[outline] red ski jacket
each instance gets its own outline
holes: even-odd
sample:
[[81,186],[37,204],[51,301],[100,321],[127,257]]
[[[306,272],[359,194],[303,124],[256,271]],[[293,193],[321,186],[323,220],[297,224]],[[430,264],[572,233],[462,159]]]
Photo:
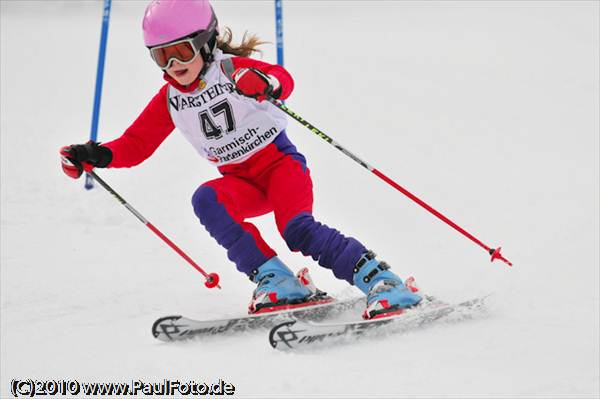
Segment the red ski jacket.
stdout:
[[[138,117],[125,131],[122,136],[112,141],[102,144],[112,151],[113,158],[108,167],[113,168],[131,167],[139,164],[151,156],[158,147],[175,128],[173,121],[170,114],[167,96],[167,91],[169,84],[183,92],[192,92],[198,87],[199,79],[187,86],[181,86],[175,80],[165,73],[163,77],[167,82],[152,99]],[[292,77],[283,67],[244,57],[233,57],[232,60],[235,68],[254,68],[274,77],[279,81],[282,90],[279,99],[287,99],[294,88],[294,82]]]

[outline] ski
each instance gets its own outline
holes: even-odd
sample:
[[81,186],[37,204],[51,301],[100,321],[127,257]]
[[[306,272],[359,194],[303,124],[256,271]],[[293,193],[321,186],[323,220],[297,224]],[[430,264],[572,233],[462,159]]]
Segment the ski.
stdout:
[[485,311],[485,296],[456,304],[448,304],[428,296],[423,304],[411,309],[407,309],[400,315],[367,320],[333,323],[317,323],[309,321],[288,320],[272,328],[269,335],[269,341],[272,347],[279,350],[298,350],[330,345],[336,343],[351,341],[384,333],[396,333],[414,330],[446,317],[450,321],[458,321],[474,317],[478,313]]
[[311,321],[320,321],[345,311],[364,306],[365,297],[340,300],[327,296],[323,298],[280,310],[274,310],[238,317],[208,320],[196,320],[177,315],[162,317],[155,321],[152,327],[152,333],[154,337],[162,341],[168,342],[185,340],[195,337],[206,338],[212,336],[231,335],[255,330],[268,329],[284,321],[295,319]]

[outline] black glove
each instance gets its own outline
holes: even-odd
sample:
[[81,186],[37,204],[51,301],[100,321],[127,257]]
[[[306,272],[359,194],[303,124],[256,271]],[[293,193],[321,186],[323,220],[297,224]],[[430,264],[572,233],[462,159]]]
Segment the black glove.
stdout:
[[79,178],[85,170],[89,172],[94,167],[106,167],[112,160],[112,152],[109,148],[100,146],[99,143],[91,141],[85,144],[72,145],[63,147],[60,150],[62,168],[65,174],[75,179]]
[[112,160],[112,152],[110,149],[90,140],[85,144],[79,144],[68,146],[64,150],[68,155],[69,158],[81,163],[85,162],[95,167],[103,168],[109,165]]

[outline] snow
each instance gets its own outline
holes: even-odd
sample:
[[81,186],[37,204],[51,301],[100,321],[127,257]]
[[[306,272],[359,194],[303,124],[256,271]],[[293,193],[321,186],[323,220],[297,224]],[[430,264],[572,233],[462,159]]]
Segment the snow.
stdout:
[[[284,3],[286,64],[298,83],[288,106],[348,148],[447,215],[490,246],[502,245],[514,268],[490,262],[485,252],[290,119],[288,133],[308,159],[315,185],[315,217],[363,241],[402,276],[414,275],[422,288],[450,301],[494,293],[487,318],[298,355],[271,350],[265,333],[170,345],[158,342],[149,334],[153,320],[166,314],[203,318],[243,314],[253,286],[237,271],[195,218],[189,201],[197,185],[219,174],[196,154],[179,133],[174,133],[148,161],[134,169],[100,170],[99,175],[202,266],[221,275],[223,290],[206,290],[201,277],[100,187],[88,192],[61,173],[58,147],[88,140],[102,9],[101,2],[1,1],[1,397],[9,397],[11,379],[78,379],[82,381],[159,381],[174,378],[212,382],[221,378],[235,385],[239,397],[600,397],[599,298],[599,2],[553,2],[319,2],[297,1]],[[163,83],[143,45],[140,27],[145,1],[114,1],[111,18],[100,126],[101,141],[118,137]],[[273,2],[215,2],[221,26],[231,26],[238,40],[246,29],[274,43]],[[359,295],[309,259],[289,252],[277,232],[271,215],[255,219],[266,239],[295,270],[308,264],[318,285],[334,294]],[[264,60],[275,62],[275,45],[264,45]]]

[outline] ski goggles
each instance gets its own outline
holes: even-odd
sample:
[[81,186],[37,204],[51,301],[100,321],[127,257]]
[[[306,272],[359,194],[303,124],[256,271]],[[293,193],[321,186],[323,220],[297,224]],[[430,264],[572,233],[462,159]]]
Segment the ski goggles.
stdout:
[[199,50],[195,47],[193,38],[187,38],[175,42],[150,48],[151,57],[161,69],[165,70],[169,68],[174,60],[175,60],[184,65],[192,62],[199,53]]
[[150,53],[152,58],[161,69],[166,70],[171,66],[173,59],[184,65],[191,63],[204,47],[206,52],[211,52],[207,44],[217,29],[217,20],[213,13],[211,22],[208,28],[195,33],[185,38],[168,43],[160,45],[149,47]]

